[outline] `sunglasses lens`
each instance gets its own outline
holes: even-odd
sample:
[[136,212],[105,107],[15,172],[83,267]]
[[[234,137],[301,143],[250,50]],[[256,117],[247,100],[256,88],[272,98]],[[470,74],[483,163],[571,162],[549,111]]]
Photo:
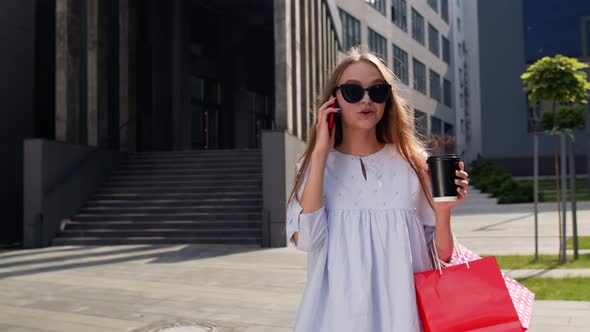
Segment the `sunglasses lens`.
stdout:
[[386,84],[379,84],[373,86],[369,88],[369,95],[372,101],[376,103],[382,103],[386,101],[390,94],[391,90],[390,86]]
[[355,103],[361,100],[362,100],[364,94],[364,90],[360,85],[354,84],[343,84],[342,83],[341,88],[342,95],[345,100],[350,103]]

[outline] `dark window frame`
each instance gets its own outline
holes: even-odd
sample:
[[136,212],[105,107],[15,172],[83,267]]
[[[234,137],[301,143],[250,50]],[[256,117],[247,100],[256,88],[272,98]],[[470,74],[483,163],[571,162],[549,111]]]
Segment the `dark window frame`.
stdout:
[[406,0],[392,0],[391,11],[391,16],[392,22],[402,30],[407,32],[407,4]]
[[425,95],[427,95],[426,72],[426,66],[422,62],[415,58],[413,58],[413,88],[417,91]]
[[343,43],[343,47],[346,51],[352,47],[357,46],[361,44],[361,22],[353,16],[347,12],[339,8],[339,12],[342,24]]
[[425,23],[424,18],[416,9],[412,7],[412,38],[422,45],[424,46],[425,44]]
[[394,74],[398,77],[400,81],[409,86],[409,71],[408,54],[406,51],[394,44],[393,45],[393,66]]
[[380,34],[376,31],[369,27],[368,28],[368,43],[370,51],[377,54],[381,56],[384,63],[387,65],[387,59],[388,55],[387,48],[387,41],[386,37]]
[[431,52],[432,53],[438,57],[440,56],[440,39],[439,34],[440,36],[439,30],[430,23],[428,23],[428,47]]

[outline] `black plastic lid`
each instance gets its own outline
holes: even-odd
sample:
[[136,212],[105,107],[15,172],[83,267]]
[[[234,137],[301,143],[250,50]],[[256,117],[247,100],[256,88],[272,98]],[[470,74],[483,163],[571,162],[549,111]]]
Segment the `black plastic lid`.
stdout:
[[429,162],[435,160],[460,160],[459,156],[456,154],[444,154],[440,155],[437,155],[429,156],[427,160],[427,162]]

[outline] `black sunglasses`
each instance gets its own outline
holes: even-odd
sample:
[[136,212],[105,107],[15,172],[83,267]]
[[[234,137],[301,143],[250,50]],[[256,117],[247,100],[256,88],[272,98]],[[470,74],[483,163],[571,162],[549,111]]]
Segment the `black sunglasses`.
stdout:
[[391,91],[391,85],[383,83],[374,85],[367,88],[363,88],[360,84],[346,83],[338,86],[334,89],[332,94],[335,96],[338,89],[340,89],[343,97],[347,102],[352,103],[356,103],[362,100],[366,91],[368,91],[371,100],[376,103],[383,103],[387,100],[390,95]]

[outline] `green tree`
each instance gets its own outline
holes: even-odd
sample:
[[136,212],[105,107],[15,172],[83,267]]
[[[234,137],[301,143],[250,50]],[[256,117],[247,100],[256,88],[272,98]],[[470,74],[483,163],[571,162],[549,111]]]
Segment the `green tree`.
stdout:
[[521,76],[528,94],[528,98],[531,107],[536,107],[539,103],[544,109],[540,121],[541,128],[554,137],[554,149],[558,211],[559,219],[560,247],[560,261],[565,262],[566,257],[562,254],[565,243],[563,243],[560,198],[558,148],[558,135],[568,134],[573,140],[573,130],[585,127],[585,114],[583,104],[587,104],[587,98],[590,85],[587,79],[586,69],[590,66],[573,58],[566,57],[562,55],[557,55],[553,57],[544,57],[529,66]]

